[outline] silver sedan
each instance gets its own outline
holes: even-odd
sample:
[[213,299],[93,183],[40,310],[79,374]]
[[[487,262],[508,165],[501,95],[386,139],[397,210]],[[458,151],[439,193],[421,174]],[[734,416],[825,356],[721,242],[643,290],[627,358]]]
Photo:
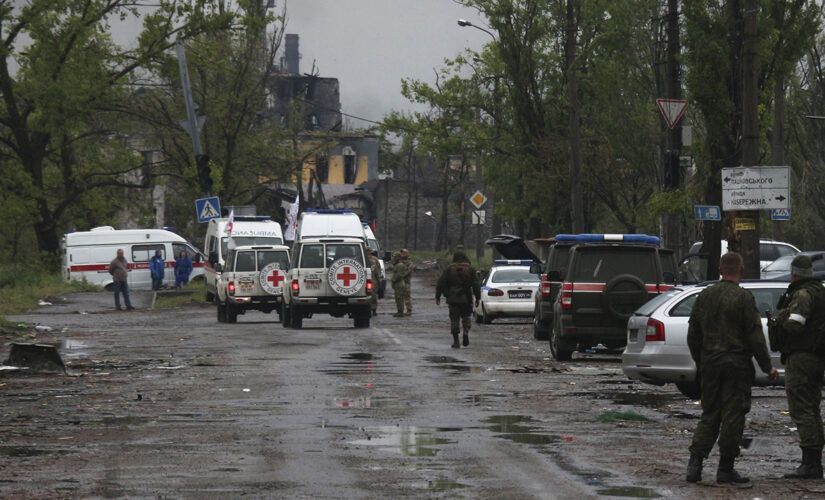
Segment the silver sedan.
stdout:
[[[696,367],[691,357],[687,343],[688,321],[694,303],[699,294],[708,284],[676,288],[656,297],[638,309],[628,321],[627,345],[622,355],[622,370],[630,378],[653,384],[675,383],[678,389],[688,397],[698,398],[700,393],[696,375]],[[780,297],[787,290],[788,282],[740,282],[741,287],[749,290],[754,296],[761,315],[766,343],[768,343],[766,311],[775,316],[775,309]],[[754,361],[756,373],[755,383],[759,385],[784,383],[784,369],[778,352],[771,352],[771,364],[781,372],[777,381],[770,382],[766,374],[761,371]]]

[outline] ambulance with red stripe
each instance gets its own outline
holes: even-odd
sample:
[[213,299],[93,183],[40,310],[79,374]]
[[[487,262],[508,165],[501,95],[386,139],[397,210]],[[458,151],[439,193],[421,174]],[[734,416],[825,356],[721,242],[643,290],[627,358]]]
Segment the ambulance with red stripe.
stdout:
[[128,265],[128,283],[130,289],[151,289],[150,259],[155,255],[156,250],[160,250],[166,266],[166,280],[174,283],[174,271],[175,259],[182,251],[186,251],[192,260],[193,268],[190,280],[203,275],[203,255],[183,237],[171,231],[160,229],[131,229],[117,230],[110,226],[102,226],[86,231],[69,232],[65,234],[61,242],[62,256],[62,273],[66,280],[85,280],[89,283],[109,288],[114,280],[108,271],[110,262],[116,257],[117,249],[123,249]]
[[636,309],[660,293],[673,288],[675,279],[673,253],[659,248],[660,239],[655,236],[640,234],[560,234],[555,237],[557,244],[572,244],[558,295],[553,304],[553,327],[550,333],[550,350],[556,360],[569,361],[574,351],[585,351],[601,345],[609,349],[620,349],[627,344],[627,321]]
[[371,315],[370,302],[371,295],[377,292],[377,284],[373,279],[367,259],[365,235],[359,216],[345,209],[341,210],[309,210],[301,214],[298,223],[288,279],[290,289],[285,292],[282,316],[284,327],[302,328],[304,318],[310,318],[317,313],[329,314],[334,317],[348,317],[353,319],[355,328],[369,328]]

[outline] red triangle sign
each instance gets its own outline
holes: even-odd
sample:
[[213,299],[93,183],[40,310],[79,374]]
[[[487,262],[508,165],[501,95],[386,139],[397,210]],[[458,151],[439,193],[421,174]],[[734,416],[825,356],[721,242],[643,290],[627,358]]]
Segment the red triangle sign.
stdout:
[[672,129],[681,118],[685,111],[687,106],[687,100],[665,99],[657,99],[656,101],[670,129]]

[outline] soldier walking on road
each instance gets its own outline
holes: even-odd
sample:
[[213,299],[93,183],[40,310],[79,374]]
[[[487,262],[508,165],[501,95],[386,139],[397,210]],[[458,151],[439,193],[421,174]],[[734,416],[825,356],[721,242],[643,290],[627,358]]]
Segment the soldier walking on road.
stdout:
[[[409,316],[412,312],[411,296],[410,291],[412,268],[412,264],[408,257],[407,249],[403,249],[402,251],[393,255],[393,262],[391,283],[393,288],[397,309],[397,313],[392,316],[396,317]],[[405,315],[404,308],[406,304],[407,312]]]
[[821,395],[825,370],[825,303],[825,289],[821,280],[813,278],[812,261],[807,255],[797,255],[791,263],[791,284],[778,305],[779,313],[776,321],[770,321],[771,348],[781,351],[785,370],[785,386],[790,416],[798,430],[802,459],[801,464],[795,471],[785,474],[785,478],[823,479],[822,452],[825,441],[823,434],[823,423],[820,411]]
[[403,296],[404,304],[406,307],[406,311],[403,315],[410,316],[412,313],[411,288],[411,281],[412,273],[414,269],[414,265],[411,259],[409,259],[409,254],[407,249],[402,249],[400,253],[400,258],[404,268],[403,278],[406,286],[403,289]]
[[739,444],[743,434],[745,418],[751,407],[751,388],[755,374],[751,358],[755,357],[759,367],[774,380],[779,372],[771,366],[760,317],[753,294],[738,285],[745,271],[742,258],[738,253],[730,252],[721,257],[719,270],[722,280],[700,293],[691,312],[687,342],[700,376],[702,396],[702,416],[697,426],[689,449],[691,454],[687,469],[686,481],[693,483],[701,480],[702,464],[709,454],[718,437],[720,459],[716,477],[717,483],[744,483],[750,481],[734,470],[734,460],[739,454]]
[[377,316],[378,298],[378,289],[381,279],[381,269],[379,261],[377,257],[377,252],[373,249],[369,249],[369,254],[368,258],[370,266],[373,285],[373,290],[370,299],[370,305],[372,313],[372,316]]
[[435,305],[440,305],[441,294],[445,296],[449,309],[450,326],[453,339],[452,348],[459,348],[459,321],[463,322],[463,346],[469,346],[469,332],[471,325],[471,316],[474,296],[477,307],[480,299],[480,287],[476,273],[466,255],[463,251],[455,251],[453,258],[453,262],[442,274],[437,283]]

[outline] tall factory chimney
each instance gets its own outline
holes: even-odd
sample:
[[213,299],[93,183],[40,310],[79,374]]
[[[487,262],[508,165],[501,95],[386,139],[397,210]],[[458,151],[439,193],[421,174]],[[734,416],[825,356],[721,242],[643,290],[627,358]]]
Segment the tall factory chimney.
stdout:
[[290,74],[300,74],[299,69],[299,62],[300,58],[299,49],[299,35],[295,34],[286,34],[285,39],[285,59],[286,65],[284,69]]

